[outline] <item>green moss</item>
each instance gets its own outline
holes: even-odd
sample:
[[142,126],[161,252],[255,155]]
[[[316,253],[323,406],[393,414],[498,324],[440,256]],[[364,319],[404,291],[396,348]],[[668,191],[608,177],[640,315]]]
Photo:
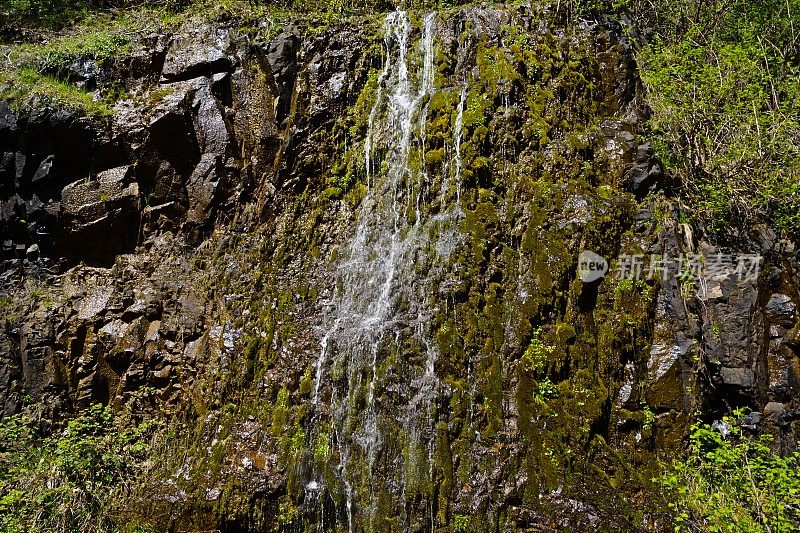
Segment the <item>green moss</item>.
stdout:
[[304,373],[300,383],[298,391],[301,396],[309,396],[313,388],[312,366],[309,366]]
[[280,502],[278,516],[278,523],[283,526],[288,526],[297,520],[300,515],[300,511],[289,498],[285,498]]
[[443,148],[434,150],[430,150],[425,153],[425,164],[431,166],[440,165],[444,159],[445,153],[445,149]]
[[166,97],[174,93],[174,88],[161,88],[160,89],[156,89],[147,93],[145,102],[148,106],[153,107],[163,100]]
[[477,52],[477,63],[481,76],[482,82],[486,84],[488,95],[494,97],[500,94],[506,94],[510,93],[512,86],[520,79],[520,75],[512,63],[507,54],[506,50],[498,47],[491,47],[487,46],[485,40],[478,43]]
[[286,437],[285,432],[288,421],[289,411],[289,391],[286,385],[283,385],[279,393],[274,407],[272,411],[272,433],[274,437]]
[[467,515],[456,513],[453,518],[453,522],[452,526],[454,533],[466,533],[469,529],[469,516]]
[[469,91],[467,97],[466,104],[462,115],[463,127],[469,130],[485,126],[490,107],[490,103],[489,98],[486,93]]

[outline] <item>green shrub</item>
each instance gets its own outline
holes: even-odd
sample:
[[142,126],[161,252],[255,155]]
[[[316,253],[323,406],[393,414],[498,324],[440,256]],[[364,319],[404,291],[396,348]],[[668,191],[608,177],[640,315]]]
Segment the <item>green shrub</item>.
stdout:
[[160,422],[151,420],[137,425],[122,426],[109,409],[95,404],[68,422],[63,430],[47,437],[40,435],[33,421],[17,416],[6,417],[0,423],[0,531],[8,532],[27,531],[66,531],[101,532],[127,530],[134,526],[141,531],[148,531],[147,524],[133,515],[118,513],[123,504],[126,488],[143,470],[150,456],[150,440],[160,426]]
[[457,533],[464,533],[468,530],[469,522],[469,516],[461,514],[457,514],[454,516],[453,527],[453,531]]
[[526,370],[536,373],[540,373],[546,370],[549,361],[549,357],[556,348],[548,344],[542,339],[542,335],[543,331],[541,327],[537,327],[534,331],[529,345],[523,355],[523,359]]
[[794,26],[800,23],[800,0],[752,2],[736,0],[732,2],[656,3],[647,20],[653,38],[638,58],[653,114],[649,123],[658,152],[667,169],[680,180],[682,193],[695,218],[711,230],[723,232],[750,224],[768,223],[794,235],[799,235],[800,177],[800,72]]
[[743,432],[741,425],[742,411],[738,411],[722,420],[730,428],[727,435],[707,424],[696,423],[691,429],[688,458],[676,461],[660,479],[676,517],[675,531],[744,532],[782,532],[797,531],[800,523],[800,453],[796,452],[787,456],[780,456],[770,449],[771,436],[750,437]]
[[560,395],[560,390],[556,384],[551,381],[547,376],[537,382],[536,388],[534,392],[534,397],[540,400],[545,401],[556,398]]

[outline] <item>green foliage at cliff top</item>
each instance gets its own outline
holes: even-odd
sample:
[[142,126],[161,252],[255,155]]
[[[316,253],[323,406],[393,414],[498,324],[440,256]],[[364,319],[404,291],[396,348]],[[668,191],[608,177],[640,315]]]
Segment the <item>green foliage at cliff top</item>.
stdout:
[[[383,0],[325,0],[321,2],[312,0],[217,0],[12,0],[0,0],[0,36],[17,36],[47,30],[53,31],[70,27],[88,19],[131,12],[150,11],[161,11],[165,16],[202,14],[211,19],[217,16],[229,19],[252,18],[269,13],[280,12],[289,12],[297,15],[306,14],[318,15],[323,14],[369,14],[394,10],[394,2]],[[407,9],[425,9],[449,7],[469,3],[463,0],[410,0],[404,4]]]
[[708,230],[725,234],[763,222],[796,237],[800,232],[800,32],[800,1],[796,0],[655,2],[656,9],[641,14],[643,27],[650,35],[649,43],[640,54],[640,65],[649,103],[653,112],[649,125],[659,154],[666,167],[680,181],[680,193],[697,221]]

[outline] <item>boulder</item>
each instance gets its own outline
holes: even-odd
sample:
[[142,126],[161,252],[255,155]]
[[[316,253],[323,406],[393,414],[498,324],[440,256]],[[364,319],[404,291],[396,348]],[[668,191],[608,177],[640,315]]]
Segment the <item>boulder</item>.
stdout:
[[197,143],[201,153],[227,154],[230,144],[230,136],[222,108],[212,93],[212,89],[207,79],[202,81],[194,92],[192,100],[193,123],[197,138]]
[[36,244],[32,244],[26,251],[26,256],[28,260],[33,261],[37,259],[38,259],[40,252],[39,246]]
[[148,193],[145,197],[145,206],[151,206],[160,205],[171,202],[183,207],[187,205],[186,193],[184,185],[184,180],[180,172],[176,169],[167,161],[163,161],[156,172],[154,183],[148,189]]
[[188,175],[194,167],[199,157],[199,151],[197,144],[190,107],[191,88],[184,85],[170,87],[175,90],[165,96],[158,104],[152,114],[147,127],[149,138],[145,151],[153,150],[181,174]]
[[[706,359],[716,365],[732,368],[752,368],[754,354],[761,353],[764,347],[760,332],[764,326],[764,317],[758,306],[758,290],[753,282],[740,281],[731,273],[727,273],[725,279],[709,281],[709,288],[707,304],[708,314],[707,326],[716,331],[708,330],[705,351]],[[705,254],[705,257],[713,257],[713,254]]]
[[738,368],[722,367],[719,372],[722,382],[726,385],[742,389],[751,389],[755,383],[755,376],[753,371],[749,368]]
[[297,72],[297,55],[299,44],[299,39],[296,35],[289,33],[281,33],[267,44],[265,52],[267,60],[277,83],[281,85],[292,82]]
[[276,107],[276,119],[279,124],[287,117],[290,109],[292,93],[296,79],[297,71],[297,55],[299,47],[299,38],[295,35],[288,33],[283,33],[267,44],[265,51],[266,58],[274,80],[278,94],[278,101]]
[[17,131],[17,117],[11,108],[10,103],[4,100],[0,100],[0,148],[5,148],[10,146],[14,135]]
[[17,215],[19,211],[18,207],[26,205],[24,201],[19,195],[15,194],[5,201],[0,203],[0,221],[9,221]]
[[93,91],[97,86],[98,77],[100,73],[100,67],[95,60],[88,58],[80,58],[73,62],[69,69],[68,79],[77,86],[88,91]]
[[187,222],[201,224],[207,220],[214,201],[220,177],[218,170],[221,164],[221,157],[217,154],[204,154],[194,171],[188,180],[186,185],[189,202],[189,211],[187,215]]
[[45,180],[50,177],[53,165],[54,155],[48,155],[39,165],[31,180],[31,184],[36,184]]
[[772,294],[765,308],[765,314],[768,320],[773,323],[790,329],[796,322],[796,305],[792,302],[791,297],[784,294]]
[[770,418],[774,418],[783,415],[786,406],[782,403],[776,402],[770,402],[766,404],[763,410],[764,417]]
[[645,394],[648,405],[658,409],[682,409],[685,405],[685,391],[683,383],[683,368],[682,361],[692,347],[691,339],[686,339],[680,331],[676,337],[677,344],[670,346],[666,346],[662,344],[654,344],[651,349],[648,364],[648,386]]
[[635,163],[625,174],[624,185],[626,189],[635,194],[638,199],[642,199],[651,193],[663,188],[664,184],[664,176],[661,164],[655,156],[652,145],[647,142],[638,146]]
[[14,169],[15,189],[17,190],[21,189],[25,185],[23,180],[25,176],[28,159],[27,155],[23,153],[17,153],[15,156]]
[[139,210],[138,205],[139,189],[136,183],[128,183],[130,167],[126,166],[102,172],[94,180],[84,180],[67,185],[62,192],[61,202],[63,213],[63,237],[59,247],[63,255],[92,263],[109,263],[119,253],[131,250],[136,244],[139,228]]
[[221,29],[214,31],[207,31],[194,35],[176,37],[169,45],[162,70],[162,82],[168,82],[180,81],[232,70],[234,61],[226,54],[231,45],[230,40],[230,33],[226,30]]

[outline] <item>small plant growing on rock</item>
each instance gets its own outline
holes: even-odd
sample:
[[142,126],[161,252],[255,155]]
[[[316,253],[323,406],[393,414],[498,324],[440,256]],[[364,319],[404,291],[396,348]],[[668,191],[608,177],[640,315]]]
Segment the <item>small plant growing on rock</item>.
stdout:
[[461,514],[455,514],[453,524],[453,529],[455,533],[464,533],[468,530],[469,520],[469,516]]
[[549,355],[553,353],[555,347],[545,343],[542,339],[542,328],[538,327],[534,331],[529,345],[523,355],[523,358],[526,370],[534,372],[540,372],[544,370],[547,364]]
[[537,383],[536,389],[534,392],[534,397],[543,401],[559,397],[560,390],[556,384],[551,381],[548,377],[546,377]]

